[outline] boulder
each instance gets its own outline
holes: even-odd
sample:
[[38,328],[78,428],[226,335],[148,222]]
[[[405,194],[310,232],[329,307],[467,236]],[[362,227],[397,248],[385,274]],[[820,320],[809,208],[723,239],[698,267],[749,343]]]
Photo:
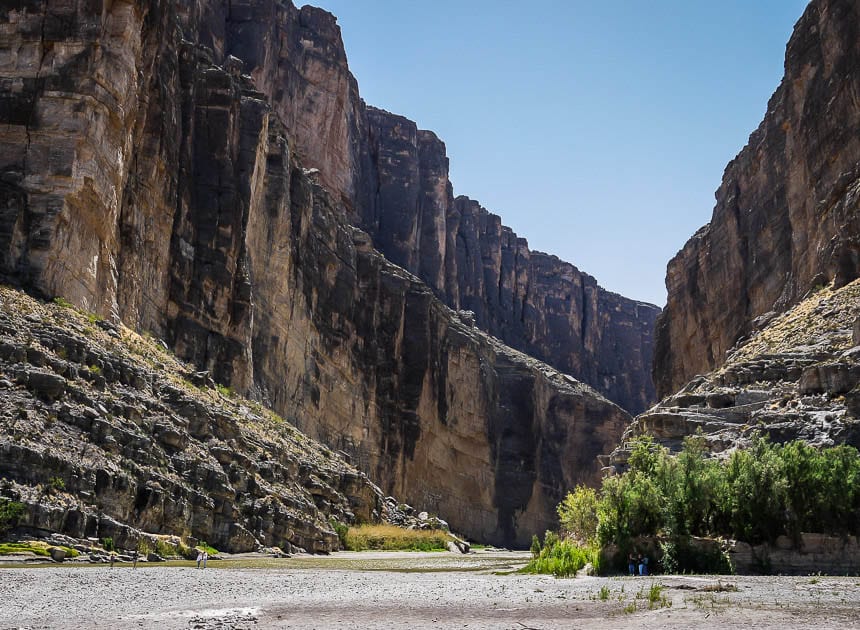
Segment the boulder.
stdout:
[[30,370],[28,373],[27,382],[28,388],[40,397],[52,400],[60,398],[65,393],[66,382],[64,378],[51,372],[36,370]]
[[52,560],[56,562],[61,562],[65,559],[68,554],[67,550],[57,547],[49,547],[48,552]]

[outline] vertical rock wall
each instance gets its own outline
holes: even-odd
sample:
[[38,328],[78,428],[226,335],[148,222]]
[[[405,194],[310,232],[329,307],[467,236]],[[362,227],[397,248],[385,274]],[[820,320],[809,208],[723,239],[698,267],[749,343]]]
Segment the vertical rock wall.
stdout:
[[756,326],[756,318],[769,319],[798,302],[812,289],[834,280],[838,289],[860,274],[860,99],[860,3],[855,0],[813,0],[796,26],[786,51],[785,76],[769,102],[765,118],[748,143],[725,171],[711,222],[696,233],[669,264],[667,274],[668,304],[658,323],[654,374],[659,398],[676,391],[693,376],[721,365],[729,349]]
[[[0,269],[4,277],[50,296],[61,295],[83,308],[165,336],[177,354],[212,372],[216,380],[266,401],[305,432],[345,452],[387,492],[436,510],[464,534],[495,543],[522,544],[554,522],[554,506],[571,484],[598,480],[597,454],[610,451],[630,417],[583,384],[505,346],[456,316],[425,282],[377,253],[368,235],[349,224],[366,204],[355,182],[373,181],[369,144],[361,142],[366,124],[333,18],[324,12],[265,0],[241,1],[83,2],[22,2],[0,12],[0,213]],[[446,244],[451,236],[429,194],[418,195],[429,218],[419,232]],[[444,172],[444,157],[428,133],[415,136]],[[298,146],[317,169],[304,170],[294,148]],[[424,189],[435,177],[421,175]]]

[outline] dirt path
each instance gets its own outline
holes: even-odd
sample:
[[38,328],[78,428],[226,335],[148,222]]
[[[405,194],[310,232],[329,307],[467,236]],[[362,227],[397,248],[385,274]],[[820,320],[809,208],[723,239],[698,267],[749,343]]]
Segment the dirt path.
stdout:
[[[523,563],[525,555],[510,553],[477,554],[466,557],[449,554],[340,554],[323,558],[310,557],[281,560],[213,562],[204,572],[191,565],[130,567],[55,566],[0,569],[0,628],[149,628],[168,629],[265,628],[463,628],[474,629],[639,628],[755,629],[760,628],[860,628],[860,578],[798,577],[722,577],[587,578],[560,580],[545,576],[499,575]],[[648,596],[654,584],[658,592],[650,610]]]

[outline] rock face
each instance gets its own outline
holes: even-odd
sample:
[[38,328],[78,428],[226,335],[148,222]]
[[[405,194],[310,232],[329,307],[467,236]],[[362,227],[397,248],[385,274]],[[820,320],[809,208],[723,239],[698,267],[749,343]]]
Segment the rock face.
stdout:
[[371,234],[377,247],[392,261],[419,276],[452,308],[474,311],[477,325],[510,345],[588,383],[632,414],[642,411],[655,400],[649,372],[653,351],[653,328],[659,308],[605,291],[593,278],[553,256],[529,250],[527,241],[502,224],[501,219],[467,197],[453,197],[444,144],[431,132],[418,129],[413,121],[378,109],[368,108],[370,153],[374,166],[373,192],[360,197],[369,201],[362,211],[362,226]]
[[304,164],[319,170],[318,179],[345,206],[352,221],[371,235],[374,245],[391,261],[422,279],[453,309],[474,311],[478,326],[508,344],[586,382],[631,413],[638,413],[656,400],[650,374],[653,351],[653,330],[659,308],[604,291],[591,276],[554,257],[529,251],[528,244],[494,216],[466,197],[453,198],[444,143],[433,132],[421,130],[411,120],[365,105],[347,63],[339,28],[332,14],[306,6],[299,10],[269,1],[232,3],[229,12],[212,7],[205,27],[218,38],[208,46],[241,59],[239,66],[253,77],[256,88],[266,94]]
[[837,287],[846,285],[860,274],[860,107],[855,96],[860,86],[860,4],[855,0],[813,0],[796,26],[787,48],[784,79],[768,104],[767,115],[746,146],[728,166],[716,195],[717,203],[710,223],[698,231],[670,263],[667,274],[668,304],[657,326],[654,376],[660,399],[680,389],[690,378],[721,366],[730,347],[753,330],[756,318],[783,312],[803,298],[810,290],[834,281]]
[[718,454],[748,444],[753,433],[762,432],[778,442],[801,439],[815,445],[848,444],[860,449],[860,349],[853,336],[853,326],[860,312],[860,283],[858,279],[839,289],[823,288],[785,313],[765,322],[746,340],[731,350],[723,366],[709,374],[697,376],[678,392],[636,418],[626,431],[622,443],[609,458],[610,465],[623,469],[630,454],[629,439],[648,433],[672,451],[680,451],[685,437],[701,430],[711,451]]
[[[630,416],[588,387],[498,342],[472,325],[472,314],[454,312],[438,300],[439,284],[427,283],[378,254],[368,234],[352,226],[375,203],[358,184],[376,178],[367,114],[348,69],[334,18],[321,10],[270,1],[158,0],[153,2],[23,3],[0,11],[0,268],[5,278],[48,296],[61,295],[80,308],[165,338],[178,355],[209,371],[216,381],[262,400],[303,431],[342,451],[388,493],[438,513],[458,532],[496,544],[523,544],[555,521],[554,506],[569,486],[599,478],[596,456],[616,443]],[[531,273],[567,273],[553,297],[527,292],[522,326],[545,326],[547,334],[578,318],[579,302],[593,322],[610,320],[595,284],[569,266],[532,253]],[[220,435],[206,414],[197,435],[171,420],[150,429],[166,453],[202,450],[200,461],[243,462],[241,449],[220,451]],[[596,355],[609,346],[622,366],[621,342],[640,343],[633,322],[623,323],[625,308],[633,318],[640,307],[605,293],[603,302],[616,310],[628,338],[585,323],[571,335]],[[501,236],[481,239],[496,258],[484,273],[484,288],[496,282],[502,301],[521,293],[529,273],[512,280],[506,234],[496,220],[475,210]],[[27,369],[37,399],[56,405],[70,395],[67,376]],[[140,479],[109,470],[105,484],[124,483],[113,509],[124,518],[146,502],[125,491],[141,485]],[[177,475],[167,491],[192,502],[201,482],[187,465],[169,461]],[[282,462],[259,474],[271,484],[302,481],[314,497],[313,469],[297,473]],[[229,519],[211,521],[211,541],[230,536],[223,523],[243,522],[225,497]],[[502,306],[475,311],[488,327],[508,320]],[[206,519],[181,507],[163,517],[178,527],[182,518]],[[263,534],[290,540],[279,515]],[[321,514],[334,513],[336,498],[325,493]],[[33,474],[44,477],[48,468],[32,454]],[[542,315],[525,313],[555,299],[559,303]],[[619,391],[636,382],[633,376],[616,380]],[[15,452],[8,461],[31,461],[27,452]],[[470,250],[464,264],[478,264],[477,250]],[[481,286],[463,284],[462,295],[472,295]],[[8,475],[24,479],[27,471],[19,466]],[[258,444],[256,437],[243,434],[231,438]],[[415,270],[425,276],[435,266],[429,263]],[[142,422],[156,422],[147,407]],[[252,533],[258,520],[241,526]]]
[[209,376],[189,371],[155,341],[60,305],[44,305],[15,290],[0,287],[0,415],[0,495],[26,505],[26,517],[19,525],[36,533],[58,532],[78,538],[112,538],[118,548],[134,549],[143,532],[191,536],[230,552],[254,551],[263,545],[328,553],[340,546],[329,519],[345,522],[381,520],[390,511],[379,489],[343,459],[256,404],[219,394]]

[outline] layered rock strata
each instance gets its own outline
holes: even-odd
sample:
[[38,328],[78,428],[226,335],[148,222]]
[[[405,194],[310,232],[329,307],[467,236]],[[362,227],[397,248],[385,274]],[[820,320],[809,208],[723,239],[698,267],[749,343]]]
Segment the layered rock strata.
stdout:
[[624,467],[630,452],[630,439],[645,434],[653,436],[657,442],[676,452],[682,448],[685,437],[701,432],[712,452],[717,454],[748,445],[752,434],[761,433],[780,443],[800,439],[819,446],[847,444],[860,448],[860,338],[855,332],[860,314],[860,279],[838,289],[822,288],[785,313],[769,321],[731,351],[723,366],[716,371],[696,377],[678,392],[636,418],[627,430],[621,445],[612,454],[608,462],[619,469]]
[[658,322],[654,374],[659,398],[681,389],[692,377],[722,366],[729,348],[752,331],[758,319],[787,311],[812,289],[835,281],[837,288],[851,282],[860,272],[860,107],[856,97],[860,84],[860,3],[855,0],[812,0],[795,28],[786,50],[784,79],[768,103],[766,116],[745,147],[728,166],[716,195],[717,203],[710,223],[697,232],[669,264],[667,274],[668,304]]
[[[437,512],[464,534],[494,543],[523,544],[555,521],[554,505],[574,482],[594,482],[600,474],[594,457],[616,443],[630,416],[589,388],[499,343],[442,304],[425,282],[380,256],[366,233],[349,225],[363,197],[349,182],[363,181],[375,165],[360,140],[365,124],[334,19],[323,11],[271,1],[163,1],[66,4],[28,3],[0,11],[0,79],[2,86],[0,153],[0,268],[5,277],[47,295],[61,295],[88,312],[153,331],[217,381],[267,402],[291,423],[341,451],[389,493]],[[305,137],[301,154],[318,169],[304,170],[293,149],[294,137]],[[294,481],[292,470],[273,468],[271,483]],[[210,418],[197,410],[189,420],[209,427]],[[316,146],[307,144],[311,128],[317,133]]]
[[364,105],[349,67],[336,18],[322,10],[269,1],[210,2],[204,11],[199,1],[183,14],[187,39],[198,39],[213,50],[217,63],[233,55],[237,68],[253,77],[255,89],[265,94],[305,166],[318,169],[318,179],[346,209],[352,221],[371,235],[375,247],[390,260],[424,280],[452,309],[474,311],[478,326],[512,346],[586,382],[631,413],[639,412],[656,400],[649,370],[653,354],[653,328],[659,308],[604,291],[595,279],[553,256],[530,251],[527,242],[477,203],[464,197],[453,198],[444,143],[433,132],[421,130],[411,120]]
[[340,548],[330,520],[377,522],[389,512],[382,493],[365,475],[258,404],[225,395],[206,374],[190,371],[154,340],[66,306],[42,304],[17,291],[0,286],[0,493],[27,506],[20,527],[34,533],[58,532],[77,538],[111,538],[118,548],[134,549],[143,532],[194,537],[229,552],[254,551],[263,546],[324,552]]
[[659,308],[603,290],[594,278],[554,256],[529,250],[528,243],[477,202],[463,196],[454,198],[444,143],[432,132],[418,129],[414,122],[382,110],[367,107],[370,150],[375,175],[362,215],[362,226],[373,236],[375,245],[392,261],[421,277],[453,308],[474,311],[477,325],[508,344],[590,384],[631,413],[641,412],[656,399],[649,372],[653,353],[653,330]]

